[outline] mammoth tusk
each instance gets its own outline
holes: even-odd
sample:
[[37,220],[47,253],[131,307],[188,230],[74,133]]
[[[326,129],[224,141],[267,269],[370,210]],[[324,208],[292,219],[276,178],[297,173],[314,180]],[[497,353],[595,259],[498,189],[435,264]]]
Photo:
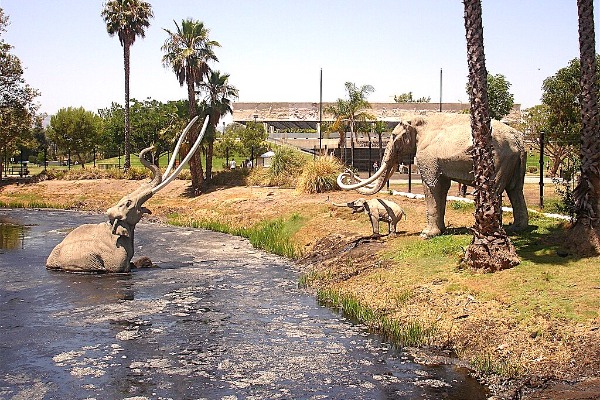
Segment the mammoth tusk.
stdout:
[[115,218],[112,225],[112,231],[111,231],[113,235],[116,234],[117,227],[118,223],[118,219]]
[[[380,168],[370,178],[363,180],[357,177],[355,174],[348,170],[340,174],[337,179],[337,183],[340,188],[344,190],[349,190],[361,188],[365,186],[370,187],[374,185],[370,185],[375,181],[381,176],[383,175],[386,169],[386,163],[384,162]],[[347,184],[343,182],[345,177],[350,177],[358,182],[351,184]]]
[[174,165],[176,159],[175,155],[179,153],[178,152],[187,134],[199,117],[197,116],[190,121],[181,134],[173,151],[173,156],[170,161],[167,167],[162,176],[163,180],[168,176],[172,169]]
[[[194,144],[184,159],[173,173],[166,178],[162,183],[152,189],[152,194],[156,193],[167,185],[175,179],[180,173],[185,165],[190,159],[196,151],[199,146],[208,125],[209,120],[209,116],[206,116],[202,129],[196,140]],[[195,122],[194,118],[188,125],[186,129]]]
[[337,207],[348,207],[348,205],[343,203],[333,203],[331,204]]

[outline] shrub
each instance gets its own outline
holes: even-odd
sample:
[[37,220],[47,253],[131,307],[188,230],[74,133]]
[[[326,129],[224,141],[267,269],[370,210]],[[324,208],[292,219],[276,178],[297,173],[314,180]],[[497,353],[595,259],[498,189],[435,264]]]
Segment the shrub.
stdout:
[[306,157],[300,152],[291,148],[285,147],[280,147],[275,150],[275,154],[270,168],[254,168],[250,173],[247,181],[249,185],[266,186],[295,187],[298,178],[302,172],[302,168],[306,163]]
[[303,193],[321,193],[338,189],[337,181],[337,177],[344,169],[343,164],[336,158],[332,156],[317,157],[317,159],[306,164],[302,173],[298,181],[297,189]]

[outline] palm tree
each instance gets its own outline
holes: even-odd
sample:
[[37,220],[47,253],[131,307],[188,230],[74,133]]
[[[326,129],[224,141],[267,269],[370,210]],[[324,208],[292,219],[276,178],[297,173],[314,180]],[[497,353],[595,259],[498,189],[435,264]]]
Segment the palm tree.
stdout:
[[348,107],[348,102],[342,99],[338,99],[335,103],[325,108],[325,112],[332,114],[335,120],[334,120],[333,124],[329,127],[329,131],[339,133],[339,139],[338,146],[340,149],[340,157],[343,162],[346,157],[346,139]]
[[209,74],[206,81],[201,83],[200,87],[205,90],[205,100],[208,114],[210,115],[210,125],[211,129],[207,131],[207,141],[206,164],[206,176],[209,181],[211,179],[212,171],[213,146],[217,128],[220,118],[228,113],[232,113],[231,101],[238,98],[238,89],[228,83],[230,74],[222,74],[218,71],[213,70]]
[[355,129],[357,122],[365,121],[374,118],[364,111],[372,106],[365,98],[375,90],[371,85],[365,85],[358,87],[353,82],[346,82],[345,86],[348,96],[348,100],[338,99],[334,105],[327,107],[326,111],[334,115],[335,121],[333,129],[340,133],[340,146],[346,147],[345,132],[346,127],[350,128],[351,140],[351,165],[354,166],[354,159]]
[[[195,92],[196,86],[201,84],[210,71],[209,61],[218,61],[213,49],[221,45],[217,42],[209,39],[209,29],[204,26],[203,22],[188,18],[182,21],[180,26],[175,22],[176,28],[174,32],[164,29],[168,36],[162,48],[164,52],[163,62],[166,67],[171,67],[175,73],[181,86],[187,85],[189,114],[190,120],[198,114]],[[192,178],[192,188],[195,195],[199,194],[204,181],[200,153],[195,153],[190,161],[190,170]],[[198,129],[191,129],[189,143],[194,143],[198,133]]]
[[129,87],[130,65],[130,48],[133,44],[137,36],[145,37],[145,29],[149,27],[149,19],[153,17],[151,5],[147,2],[140,0],[110,0],[104,6],[101,15],[106,24],[107,31],[111,37],[117,34],[124,51],[125,89],[125,116],[124,139],[124,169],[129,169],[130,165],[130,131],[129,108]]
[[600,253],[599,217],[600,183],[600,142],[599,138],[600,128],[600,120],[598,112],[598,90],[596,72],[595,35],[593,9],[593,0],[577,0],[578,11],[580,58],[581,114],[582,118],[580,158],[581,156],[581,174],[578,184],[573,193],[575,202],[576,221],[570,232],[573,245],[579,253]]
[[502,226],[501,213],[501,199],[496,189],[494,160],[492,144],[491,125],[487,95],[487,75],[483,42],[483,33],[481,5],[480,0],[464,0],[465,13],[464,14],[467,44],[469,77],[471,124],[473,139],[473,148],[472,153],[474,165],[475,185],[475,222],[473,229],[474,238],[465,253],[464,262],[471,267],[488,271],[495,271],[511,267],[518,264],[519,260],[515,250]]

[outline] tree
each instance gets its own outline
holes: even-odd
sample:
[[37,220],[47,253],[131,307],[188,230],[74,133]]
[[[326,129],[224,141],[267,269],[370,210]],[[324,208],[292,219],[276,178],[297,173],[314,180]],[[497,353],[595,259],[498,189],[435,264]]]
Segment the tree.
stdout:
[[[500,120],[510,113],[514,104],[514,95],[509,92],[511,83],[507,81],[505,76],[501,74],[487,74],[488,102],[489,114],[492,119]],[[470,94],[470,83],[467,83],[466,88],[467,94]]]
[[212,175],[213,146],[216,135],[217,127],[221,117],[232,112],[231,101],[238,98],[238,90],[233,86],[229,84],[229,74],[221,74],[220,71],[211,71],[208,76],[206,81],[201,82],[200,86],[205,92],[204,100],[206,104],[207,113],[210,117],[209,121],[211,129],[206,132],[210,134],[206,138],[207,142],[206,161],[206,176],[209,181]]
[[4,155],[23,145],[31,138],[31,130],[38,107],[34,102],[35,98],[39,96],[39,92],[28,85],[23,77],[23,69],[19,58],[11,53],[12,46],[5,42],[2,36],[6,31],[9,21],[2,8],[0,8],[0,180],[2,176]]
[[432,100],[430,96],[426,97],[421,97],[417,99],[414,99],[413,96],[412,92],[406,92],[408,93],[403,93],[399,95],[395,95],[393,100],[397,103],[428,103]]
[[500,120],[510,113],[514,104],[514,95],[509,92],[511,85],[504,75],[500,74],[493,75],[488,73],[487,77],[488,93],[489,112],[492,119]]
[[337,132],[339,135],[339,139],[338,146],[341,150],[341,158],[343,162],[345,160],[346,138],[346,134],[348,126],[348,122],[346,118],[348,114],[348,102],[342,99],[338,99],[335,103],[331,105],[326,107],[325,112],[332,114],[334,118],[334,122],[326,129],[330,132]]
[[[187,85],[190,120],[198,115],[195,89],[204,79],[210,71],[209,62],[218,60],[214,52],[214,47],[220,47],[219,43],[209,39],[209,30],[202,22],[191,19],[182,20],[181,26],[175,22],[176,28],[174,32],[164,29],[168,36],[162,48],[164,52],[163,63],[166,67],[171,67],[176,75],[181,86]],[[192,178],[192,188],[195,195],[199,194],[204,181],[202,164],[200,154],[195,152],[190,161],[190,170]],[[199,133],[198,126],[190,131],[188,143],[192,145],[195,141]]]
[[107,31],[111,37],[117,34],[123,49],[125,80],[125,110],[124,133],[124,169],[130,169],[130,128],[129,99],[130,93],[129,88],[130,66],[130,48],[134,43],[138,36],[145,38],[145,29],[149,27],[149,21],[153,16],[152,9],[150,3],[140,0],[109,0],[104,6],[101,15],[106,24]]
[[68,107],[60,109],[50,120],[49,137],[63,152],[63,154],[69,154],[76,157],[80,164],[84,167],[87,155],[91,152],[97,144],[100,136],[102,120],[99,116],[92,112],[88,111],[81,107],[77,108]]
[[575,155],[578,147],[579,135],[572,134],[572,131],[566,132],[562,131],[551,125],[554,115],[553,110],[545,104],[540,104],[523,111],[523,120],[517,125],[519,130],[525,133],[526,142],[531,144],[533,148],[539,151],[540,147],[540,134],[544,131],[544,154],[550,158],[551,162],[551,167],[549,171],[549,176],[555,176],[563,161]]
[[223,133],[218,137],[214,147],[214,154],[227,159],[234,154],[241,152],[241,146],[240,137],[242,137],[242,132],[246,128],[241,124],[237,123],[233,123],[226,126]]
[[594,21],[592,0],[577,0],[578,14],[580,58],[581,116],[581,147],[580,151],[581,165],[581,175],[578,183],[573,193],[575,204],[576,221],[570,231],[572,245],[582,254],[592,253],[596,254],[600,253],[599,215],[600,187],[600,117],[598,109],[598,92]]
[[240,143],[240,153],[244,156],[252,157],[265,151],[266,147],[265,142],[268,137],[268,135],[262,123],[248,122],[246,125],[245,129],[238,131]]
[[[334,125],[341,134],[345,121],[350,130],[351,140],[351,165],[354,166],[354,145],[356,140],[355,133],[355,126],[358,121],[365,121],[374,118],[365,111],[371,108],[370,103],[366,99],[369,94],[375,91],[371,85],[365,85],[358,87],[353,82],[346,82],[345,86],[348,96],[348,100],[338,99],[334,106],[327,107],[326,112],[333,113],[336,120]],[[343,134],[344,140],[344,148],[345,146],[345,130]]]
[[473,148],[472,153],[474,166],[475,184],[475,223],[472,229],[474,236],[465,253],[463,262],[470,267],[487,271],[494,271],[512,267],[518,264],[519,260],[515,250],[502,226],[501,211],[501,198],[498,194],[491,133],[491,120],[489,112],[487,86],[487,73],[485,63],[485,55],[483,41],[483,31],[481,5],[480,0],[464,0],[464,15],[467,44],[467,52],[469,75],[471,125],[473,138]]

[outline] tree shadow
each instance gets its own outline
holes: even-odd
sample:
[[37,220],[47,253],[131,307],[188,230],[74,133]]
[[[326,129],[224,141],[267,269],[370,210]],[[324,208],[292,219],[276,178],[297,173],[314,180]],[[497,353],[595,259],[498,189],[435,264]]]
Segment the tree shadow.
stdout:
[[543,264],[562,265],[585,258],[569,250],[565,244],[568,243],[567,230],[564,226],[557,225],[540,227],[539,225],[531,225],[526,229],[519,232],[510,232],[509,236],[513,245],[517,248],[517,253],[522,260],[527,260],[539,264]]

